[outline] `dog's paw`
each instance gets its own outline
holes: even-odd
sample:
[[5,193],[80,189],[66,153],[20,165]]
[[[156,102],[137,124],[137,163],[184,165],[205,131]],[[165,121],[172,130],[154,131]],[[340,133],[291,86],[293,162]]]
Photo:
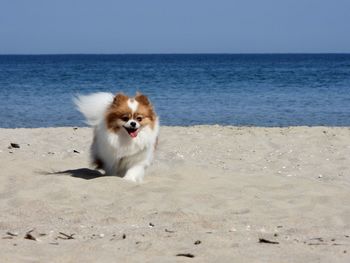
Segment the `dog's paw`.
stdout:
[[124,179],[131,182],[140,183],[143,181],[143,178],[139,176],[136,176],[128,175],[123,178]]
[[123,179],[130,181],[140,183],[143,181],[144,173],[144,167],[142,166],[137,166],[130,168],[126,173]]

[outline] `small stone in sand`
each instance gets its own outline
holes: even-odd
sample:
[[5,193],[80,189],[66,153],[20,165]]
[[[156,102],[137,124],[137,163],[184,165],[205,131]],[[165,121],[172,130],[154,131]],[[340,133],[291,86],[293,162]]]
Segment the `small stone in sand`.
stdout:
[[275,241],[267,240],[269,239],[259,238],[259,243],[275,244],[279,244],[279,242]]
[[6,232],[7,235],[12,236],[18,236],[18,233],[16,232],[11,232],[10,231]]
[[194,243],[194,245],[198,245],[202,243],[201,242],[200,240],[196,240]]
[[24,237],[26,239],[36,241],[38,240],[30,233],[34,231],[34,229],[33,229],[29,231],[28,231]]
[[189,253],[180,253],[175,256],[179,256],[193,258],[195,257],[193,254]]

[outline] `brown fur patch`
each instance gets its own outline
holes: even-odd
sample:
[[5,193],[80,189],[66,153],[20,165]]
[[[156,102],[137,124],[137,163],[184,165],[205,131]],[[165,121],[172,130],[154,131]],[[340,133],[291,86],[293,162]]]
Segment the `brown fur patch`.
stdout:
[[128,96],[122,93],[118,93],[114,98],[113,103],[113,105],[118,106],[119,106],[124,103],[127,102],[128,98],[129,100]]

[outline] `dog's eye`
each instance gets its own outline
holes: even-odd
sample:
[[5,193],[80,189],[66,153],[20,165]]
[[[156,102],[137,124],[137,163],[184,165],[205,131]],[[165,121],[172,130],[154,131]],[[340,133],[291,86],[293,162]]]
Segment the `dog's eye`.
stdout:
[[135,119],[139,122],[143,121],[142,120],[142,117],[140,116],[139,116]]
[[129,120],[129,117],[125,116],[123,116],[122,119],[125,123],[126,122]]

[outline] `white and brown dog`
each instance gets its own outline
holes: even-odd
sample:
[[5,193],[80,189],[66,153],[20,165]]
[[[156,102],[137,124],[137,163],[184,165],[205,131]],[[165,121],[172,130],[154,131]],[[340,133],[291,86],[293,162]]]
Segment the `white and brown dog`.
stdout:
[[92,162],[96,168],[105,170],[106,175],[116,175],[135,182],[141,182],[144,176],[145,169],[152,161],[159,131],[159,120],[154,110],[152,105],[146,96],[138,93],[135,97],[131,98],[121,93],[114,96],[113,94],[100,92],[84,96],[78,96],[75,100],[78,110],[85,116],[87,123],[94,128],[94,135],[91,147],[91,154]]

